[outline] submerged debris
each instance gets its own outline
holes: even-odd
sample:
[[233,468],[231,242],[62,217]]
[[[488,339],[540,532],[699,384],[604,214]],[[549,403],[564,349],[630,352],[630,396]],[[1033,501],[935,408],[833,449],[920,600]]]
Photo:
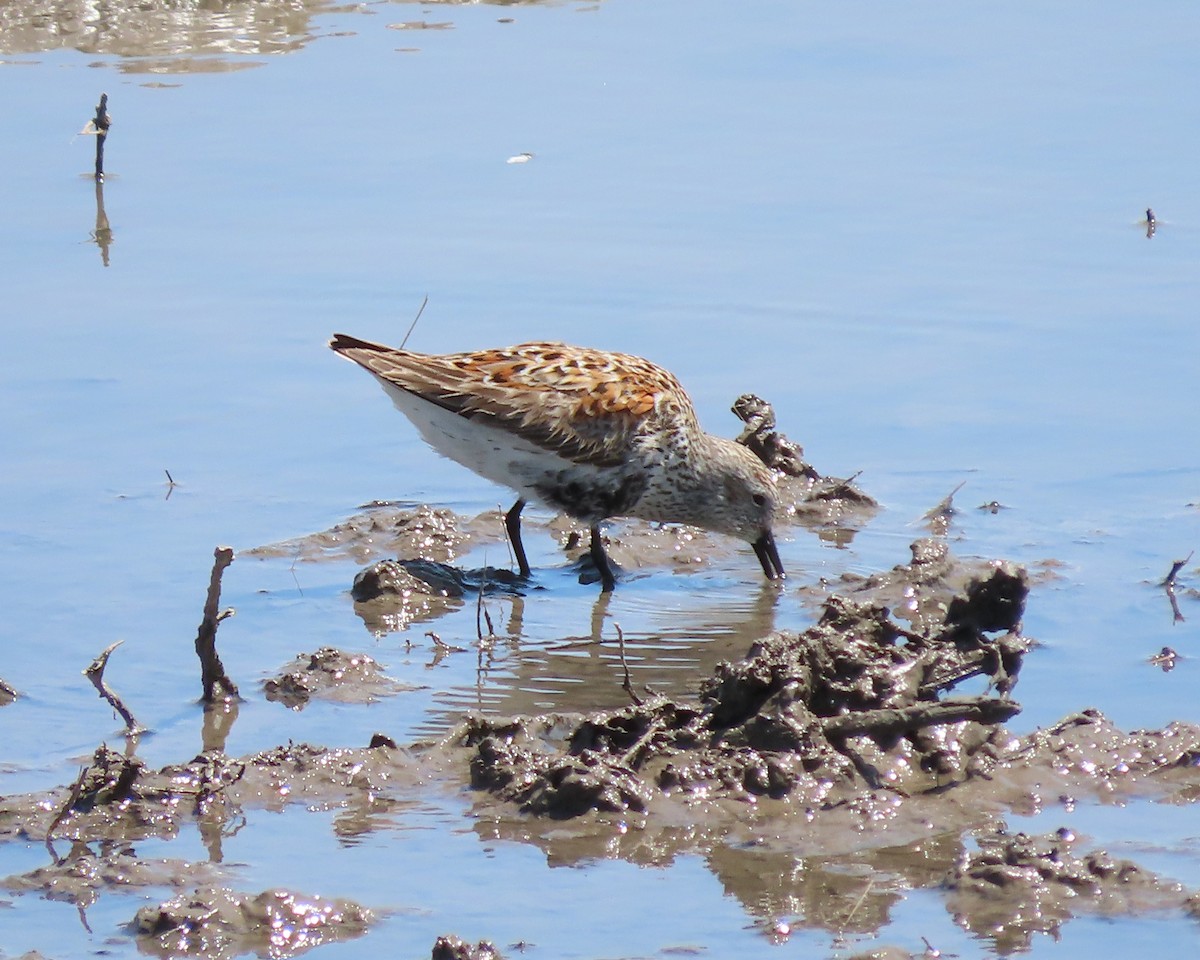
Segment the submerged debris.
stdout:
[[356,575],[351,591],[356,612],[370,631],[376,634],[403,631],[413,624],[429,622],[462,606],[467,593],[519,595],[526,589],[526,582],[510,570],[487,567],[476,570],[466,570],[426,559],[382,560],[362,570]]
[[199,957],[220,960],[250,953],[277,958],[296,956],[322,944],[361,937],[375,919],[371,911],[351,901],[303,895],[282,889],[269,890],[254,896],[212,887],[178,896],[158,906],[145,905],[138,910],[133,923],[141,951],[165,957]]
[[479,941],[475,946],[453,935],[439,937],[432,948],[431,960],[501,960],[501,954],[493,944],[487,941]]
[[4,890],[17,893],[38,892],[48,899],[72,903],[82,909],[88,908],[98,901],[103,893],[114,888],[125,889],[148,887],[192,888],[198,883],[214,883],[220,880],[223,869],[217,864],[170,859],[140,859],[132,845],[100,843],[100,851],[93,851],[84,841],[75,841],[65,856],[55,859],[48,865],[0,881]]

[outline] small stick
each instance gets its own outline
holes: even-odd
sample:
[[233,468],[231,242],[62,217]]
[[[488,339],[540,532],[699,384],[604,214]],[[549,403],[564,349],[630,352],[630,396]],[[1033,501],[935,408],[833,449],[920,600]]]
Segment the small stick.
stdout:
[[401,342],[400,349],[403,349],[409,337],[415,328],[428,302],[428,294],[426,294],[420,307],[409,328]]
[[96,137],[96,153],[94,179],[98,183],[104,183],[103,160],[104,148],[106,137],[112,121],[107,112],[107,94],[102,92],[92,123],[95,129]]
[[100,697],[108,702],[113,709],[121,716],[126,724],[126,737],[135,737],[146,730],[138,724],[130,710],[110,687],[104,682],[103,675],[110,656],[124,641],[118,640],[105,649],[83,672],[95,687]]
[[1179,607],[1176,595],[1176,586],[1177,574],[1192,558],[1194,551],[1192,551],[1182,560],[1174,561],[1168,575],[1159,585],[1163,587],[1171,605],[1174,623],[1184,622],[1185,619]]
[[[431,667],[436,667],[442,660],[446,654],[455,653],[467,653],[467,647],[455,647],[452,643],[447,643],[431,630],[426,630],[425,635],[433,641],[433,659],[425,665],[426,670]],[[480,643],[480,655],[484,648]]]
[[53,833],[62,822],[74,808],[79,799],[88,769],[86,765],[81,767],[77,778],[70,790],[66,801],[49,825],[46,832],[46,844],[57,862],[57,856],[53,854],[53,849],[50,845]]
[[953,503],[954,496],[965,486],[966,480],[958,484],[953,490],[936,505],[924,515],[924,519],[930,520],[947,519],[956,513]]
[[659,719],[655,719],[646,731],[640,735],[635,743],[621,755],[617,762],[621,766],[637,771],[641,764],[640,755],[652,741],[663,729],[664,723]]
[[841,933],[843,935],[866,898],[873,888],[874,878],[872,877],[867,880],[865,888],[853,906],[850,912],[842,922]]
[[481,622],[486,621],[489,639],[495,637],[494,627],[489,613],[483,601],[488,583],[488,573],[485,556],[484,571],[477,598],[476,618],[477,638],[482,644],[484,639]]
[[622,687],[632,699],[636,705],[641,705],[642,701],[633,690],[630,673],[625,654],[625,640],[621,626],[614,621],[614,627],[618,636],[620,661],[623,669],[624,677]]
[[439,635],[432,631],[427,631],[424,635],[432,640],[438,650],[444,652],[466,652],[466,648],[450,644],[441,639]]
[[1159,584],[1169,591],[1173,591],[1175,586],[1177,574],[1191,559],[1194,553],[1194,549],[1184,559],[1174,561],[1166,578]]
[[1021,711],[1019,705],[1011,701],[982,697],[949,698],[935,702],[923,702],[906,707],[869,709],[825,718],[819,722],[825,736],[837,738],[860,735],[895,736],[932,726],[968,720],[984,724],[1002,723]]
[[501,505],[497,503],[497,508],[501,525],[504,531],[504,539],[508,553],[509,563],[509,567],[511,568],[515,559],[511,539],[509,535],[505,511]]
[[222,573],[234,560],[233,548],[218,546],[214,552],[214,561],[202,619],[195,642],[195,648],[201,663],[202,673],[203,701],[211,703],[214,699],[214,688],[219,685],[231,698],[238,696],[237,687],[226,674],[216,649],[216,632],[219,622],[235,612],[231,609],[218,612]]

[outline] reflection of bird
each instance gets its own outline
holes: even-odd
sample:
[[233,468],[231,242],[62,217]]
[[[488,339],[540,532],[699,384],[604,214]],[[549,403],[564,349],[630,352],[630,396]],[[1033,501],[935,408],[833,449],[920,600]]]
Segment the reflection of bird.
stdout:
[[415,353],[336,334],[329,347],[373,373],[393,401],[435,450],[486,478],[517,491],[519,497],[504,519],[522,576],[531,574],[520,534],[520,514],[529,499],[538,500],[591,526],[591,554],[607,593],[616,582],[597,527],[603,519],[619,516],[689,524],[750,541],[768,579],[785,576],[771,530],[776,499],[774,475],[744,445],[703,432],[689,398],[673,374],[639,357],[553,343],[531,343],[505,348],[439,356]]

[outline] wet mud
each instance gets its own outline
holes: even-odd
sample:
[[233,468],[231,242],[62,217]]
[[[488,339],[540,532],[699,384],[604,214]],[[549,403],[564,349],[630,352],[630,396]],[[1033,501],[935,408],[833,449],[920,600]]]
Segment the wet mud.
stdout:
[[314,697],[350,703],[371,703],[383,697],[391,696],[414,688],[385,675],[377,662],[366,653],[349,653],[330,647],[323,647],[311,654],[301,654],[279,674],[264,681],[263,688],[265,698],[296,710],[303,709]]
[[295,955],[326,943],[351,939],[363,935],[374,919],[371,912],[352,902],[299,894],[278,888],[255,895],[238,894],[227,889],[211,887],[180,895],[160,905],[140,907],[133,921],[142,953],[166,958],[189,956],[226,960],[247,953],[271,956]]

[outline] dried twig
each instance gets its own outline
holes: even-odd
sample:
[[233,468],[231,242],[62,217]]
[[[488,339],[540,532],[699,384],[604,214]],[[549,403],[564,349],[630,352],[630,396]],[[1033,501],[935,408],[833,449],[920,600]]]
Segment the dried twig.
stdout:
[[826,718],[820,721],[823,732],[829,737],[841,737],[865,734],[888,737],[895,736],[930,726],[969,720],[987,724],[1001,723],[1020,712],[1020,706],[1013,701],[983,697],[951,698],[935,702],[923,702],[907,707],[862,710]]
[[222,576],[225,569],[234,561],[234,551],[228,547],[217,547],[214,552],[214,561],[202,619],[195,643],[195,648],[201,663],[202,673],[203,701],[211,703],[214,699],[214,689],[219,685],[228,696],[238,697],[237,687],[226,674],[216,649],[216,632],[219,622],[235,613],[231,608],[218,612]]
[[103,159],[104,149],[107,134],[112,122],[107,112],[107,93],[102,93],[96,109],[95,116],[90,123],[96,137],[96,153],[94,178],[97,183],[104,183]]
[[867,880],[865,888],[843,921],[840,933],[842,936],[850,925],[855,915],[873,888],[874,878],[872,877]]
[[954,497],[965,485],[966,481],[962,481],[948,494],[924,515],[923,519],[931,521],[947,521],[957,512],[953,504]]
[[46,832],[46,844],[57,862],[57,857],[50,845],[53,833],[62,822],[74,808],[79,799],[89,767],[85,764],[80,770],[77,778],[70,790],[66,801],[51,822]]
[[481,644],[485,641],[482,629],[484,620],[486,622],[489,639],[495,637],[493,622],[484,602],[484,597],[489,581],[488,570],[485,556],[485,565],[477,597],[476,617],[477,637]]
[[633,690],[630,673],[625,654],[625,641],[622,629],[614,620],[614,627],[618,636],[620,661],[622,666],[624,675],[622,687],[631,698],[636,705],[641,705],[642,701]]
[[126,736],[135,737],[146,730],[138,723],[129,709],[117,695],[104,681],[103,676],[109,657],[124,641],[118,640],[105,649],[83,672],[95,687],[100,697],[106,700],[110,705],[122,718],[126,726]]
[[424,635],[432,640],[437,650],[444,652],[466,652],[466,648],[450,644],[444,641],[439,635],[432,631],[427,631]]
[[1172,671],[1176,665],[1179,658],[1178,653],[1169,646],[1164,646],[1159,653],[1154,655],[1149,658],[1148,662],[1153,665],[1160,667],[1164,673]]
[[1194,551],[1193,549],[1184,559],[1174,561],[1167,576],[1159,585],[1173,591],[1178,573],[1192,558]]
[[1160,584],[1164,589],[1169,599],[1173,615],[1173,622],[1177,623],[1185,621],[1185,619],[1179,607],[1175,591],[1177,576],[1179,572],[1192,558],[1194,551],[1190,551],[1185,559],[1174,561],[1168,575]]

